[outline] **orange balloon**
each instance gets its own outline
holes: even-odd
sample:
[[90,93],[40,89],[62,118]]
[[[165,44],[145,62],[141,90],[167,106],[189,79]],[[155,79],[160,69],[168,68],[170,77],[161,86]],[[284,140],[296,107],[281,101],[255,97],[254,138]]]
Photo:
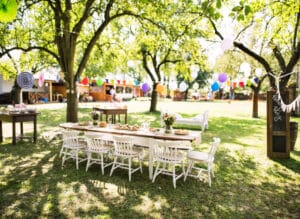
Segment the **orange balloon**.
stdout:
[[156,88],[156,90],[158,93],[162,93],[164,89],[163,85],[159,84],[158,84]]

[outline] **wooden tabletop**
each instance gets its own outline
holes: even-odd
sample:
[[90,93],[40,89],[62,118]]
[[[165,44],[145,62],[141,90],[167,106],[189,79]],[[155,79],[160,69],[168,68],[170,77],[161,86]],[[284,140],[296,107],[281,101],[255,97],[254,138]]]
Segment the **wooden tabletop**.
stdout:
[[195,141],[198,143],[202,142],[201,141],[201,131],[194,131],[188,130],[188,134],[184,135],[180,135],[174,134],[173,133],[169,134],[164,133],[164,129],[163,128],[159,128],[155,129],[158,130],[154,132],[147,130],[143,130],[141,129],[137,131],[125,130],[121,130],[113,127],[106,127],[104,128],[91,125],[87,125],[83,126],[78,124],[79,123],[64,123],[59,125],[62,128],[78,130],[83,131],[91,131],[105,133],[123,135],[135,136],[140,137],[145,137],[157,139],[168,140],[176,140],[191,141]]

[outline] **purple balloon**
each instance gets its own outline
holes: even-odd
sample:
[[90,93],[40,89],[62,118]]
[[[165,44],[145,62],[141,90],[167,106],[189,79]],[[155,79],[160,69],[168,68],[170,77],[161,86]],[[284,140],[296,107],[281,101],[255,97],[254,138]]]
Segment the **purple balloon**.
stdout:
[[149,85],[147,84],[149,83],[145,83],[143,84],[142,85],[142,91],[145,93],[149,91],[150,89]]
[[227,78],[227,74],[226,73],[223,73],[219,74],[218,78],[219,82],[224,83],[222,82],[226,82]]

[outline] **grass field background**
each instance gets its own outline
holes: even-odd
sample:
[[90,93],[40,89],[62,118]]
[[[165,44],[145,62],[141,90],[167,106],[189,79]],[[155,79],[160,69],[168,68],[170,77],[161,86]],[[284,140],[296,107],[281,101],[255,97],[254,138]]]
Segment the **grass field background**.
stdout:
[[[188,118],[209,109],[209,129],[202,134],[202,143],[194,148],[198,150],[207,151],[212,137],[217,136],[221,138],[222,142],[216,154],[215,167],[215,177],[212,182],[212,187],[208,187],[207,183],[188,178],[185,183],[181,178],[177,183],[177,188],[173,189],[171,176],[159,176],[153,184],[148,178],[148,165],[146,161],[143,166],[143,174],[137,173],[133,174],[132,182],[128,182],[128,176],[126,170],[116,170],[111,178],[107,168],[103,176],[99,166],[92,166],[86,173],[84,163],[80,164],[80,169],[76,170],[74,161],[70,160],[62,168],[59,152],[62,143],[60,135],[48,138],[50,133],[58,134],[60,131],[57,127],[59,123],[65,122],[65,104],[51,104],[36,106],[40,111],[38,122],[39,126],[39,139],[37,145],[25,140],[12,145],[11,139],[6,137],[5,142],[0,145],[0,215],[4,218],[161,218],[300,218],[300,155],[299,132],[295,150],[291,152],[291,159],[270,160],[266,155],[266,109],[265,102],[259,102],[259,119],[251,119],[252,109],[252,101],[234,101],[229,104],[225,101],[203,102],[171,102],[167,100],[161,100],[158,104],[158,109],[164,108],[174,112],[179,112]],[[151,113],[147,112],[150,106],[149,101],[133,101],[126,103],[128,107],[130,124],[150,121],[151,126],[160,126],[159,113]],[[91,107],[106,103],[89,103],[80,105],[79,112],[79,121],[90,121]],[[300,122],[300,118],[292,118],[292,120]],[[26,125],[29,132],[31,124]],[[10,128],[6,132],[7,137]]]

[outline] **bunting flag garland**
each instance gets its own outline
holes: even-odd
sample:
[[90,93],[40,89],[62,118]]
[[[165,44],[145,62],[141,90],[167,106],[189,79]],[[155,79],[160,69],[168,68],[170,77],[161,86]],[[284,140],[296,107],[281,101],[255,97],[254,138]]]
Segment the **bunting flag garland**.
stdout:
[[39,87],[42,87],[44,83],[44,73],[42,72],[40,72],[38,83]]
[[277,90],[278,97],[281,103],[282,112],[283,111],[289,113],[295,110],[297,106],[300,107],[300,94],[289,104],[285,104],[281,96],[280,91],[279,83],[280,79],[292,74],[294,73],[292,72],[293,73],[288,73],[284,75],[278,76],[273,75],[275,74],[269,73],[267,74],[271,75],[274,79],[275,77],[276,82]]

